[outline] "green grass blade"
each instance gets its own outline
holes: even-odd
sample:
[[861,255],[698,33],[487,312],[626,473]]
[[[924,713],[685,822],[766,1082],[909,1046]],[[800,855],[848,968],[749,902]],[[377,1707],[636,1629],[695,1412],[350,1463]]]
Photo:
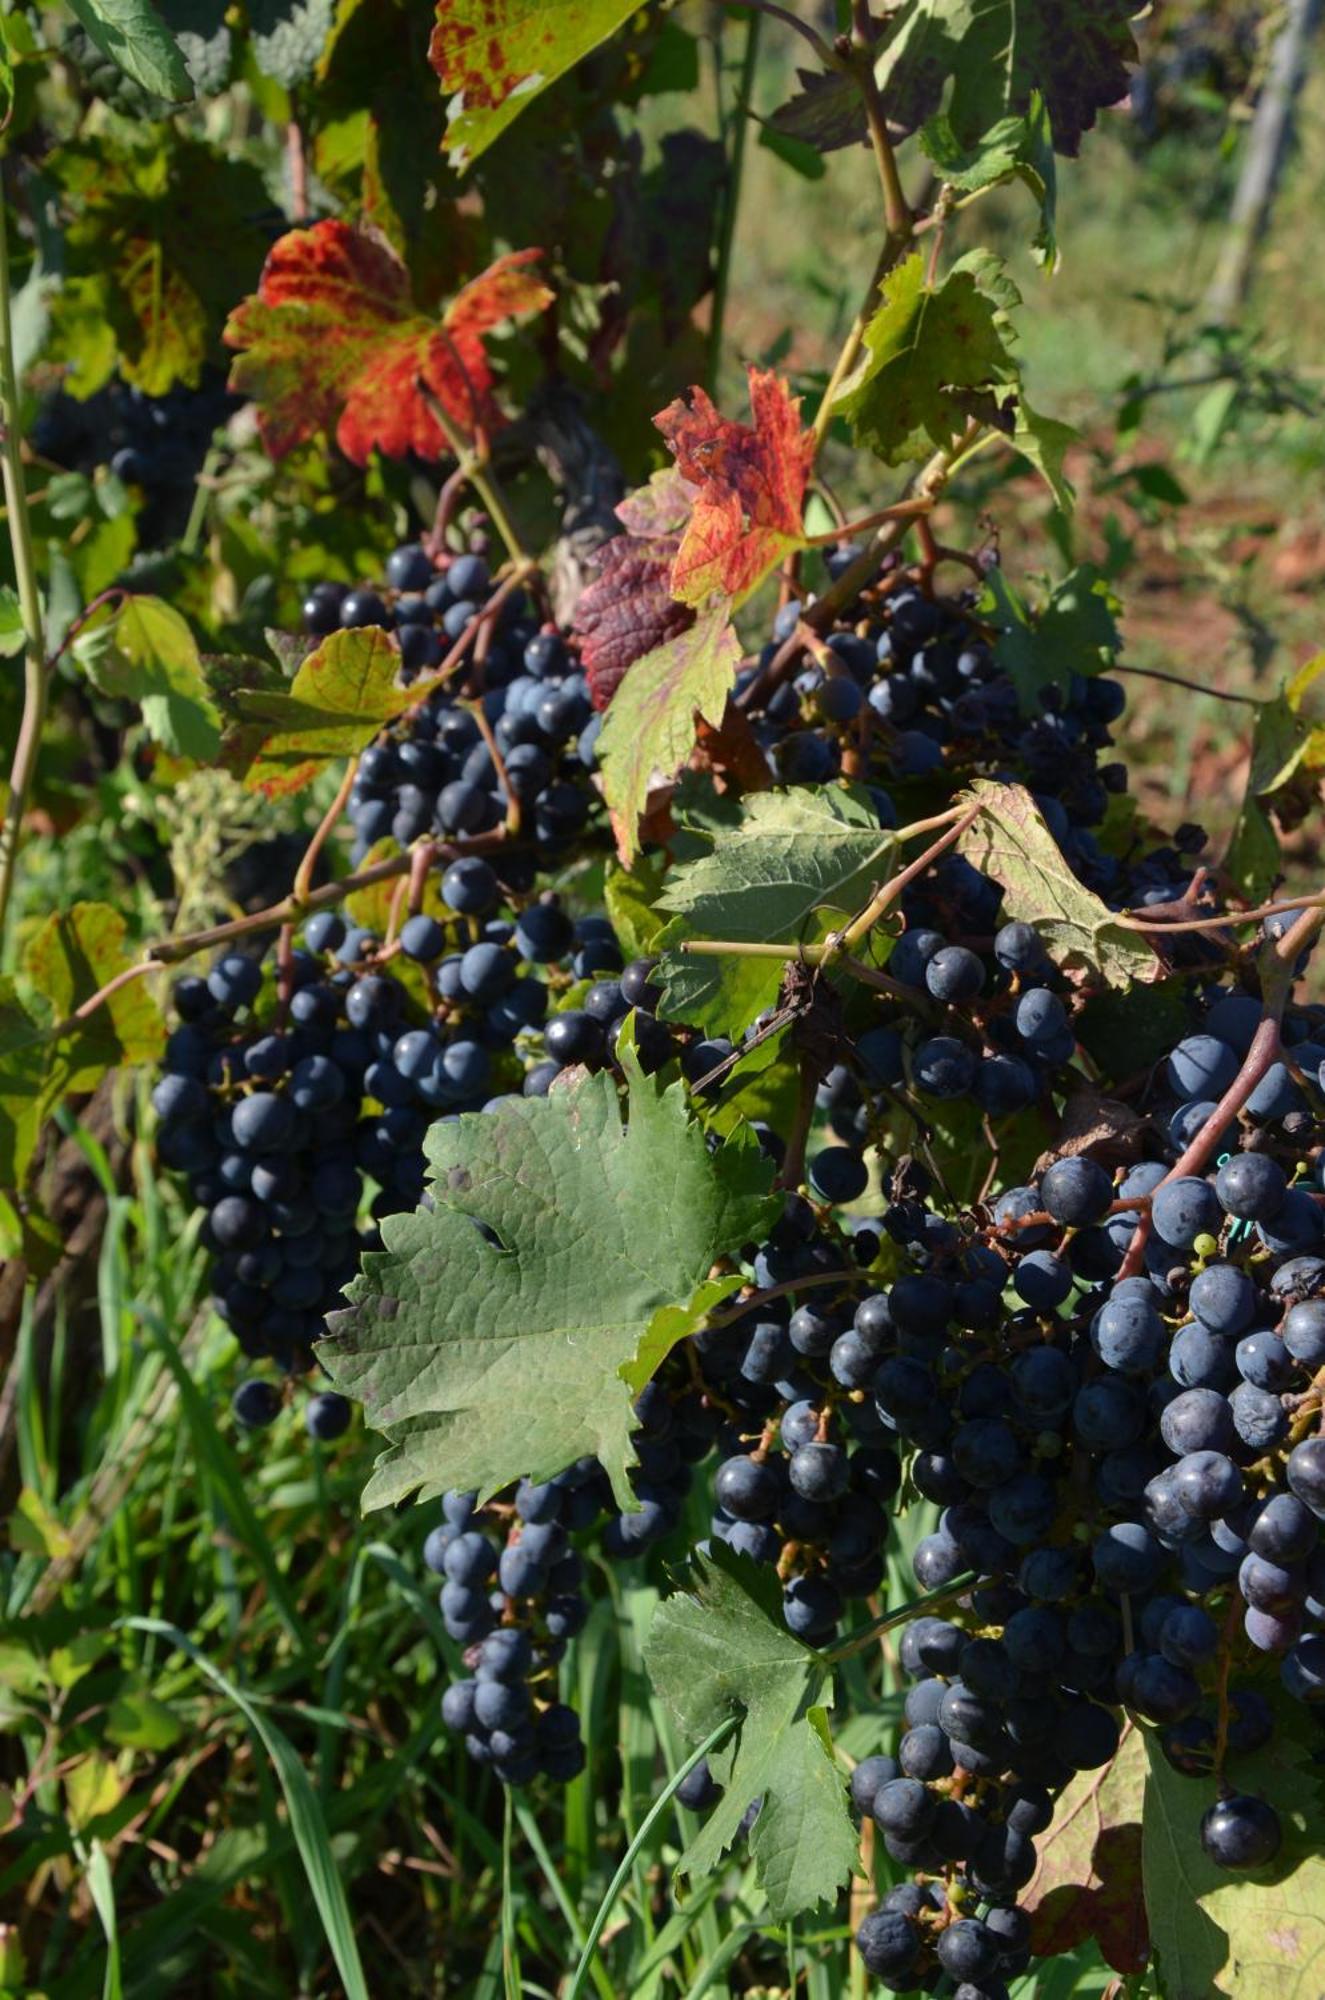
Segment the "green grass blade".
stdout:
[[104,1932],[107,1944],[107,1961],[103,1989],[103,2000],[121,2000],[122,1992],[120,1947],[113,1881],[107,1857],[100,1841],[93,1839],[90,1844],[86,1871],[88,1888]]
[[370,2000],[349,1911],[322,1809],[300,1759],[287,1737],[178,1628],[160,1620],[136,1617],[125,1621],[130,1628],[167,1638],[188,1656],[243,1714],[264,1745],[283,1792],[294,1837],[326,1938],[349,2000]]
[[733,1716],[726,1718],[710,1733],[672,1777],[642,1821],[607,1889],[593,1921],[565,2000],[580,2000],[589,1979],[589,1970],[597,1945],[621,1890],[631,1873],[636,1859],[646,1843],[653,1828],[666,1811],[676,1790],[690,1772],[736,1728],[738,1719]]

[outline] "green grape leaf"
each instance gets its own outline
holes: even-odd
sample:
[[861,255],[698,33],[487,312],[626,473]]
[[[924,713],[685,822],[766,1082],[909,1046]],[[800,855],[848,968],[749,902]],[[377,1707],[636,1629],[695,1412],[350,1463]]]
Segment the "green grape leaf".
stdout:
[[627,960],[652,954],[666,925],[666,919],[656,906],[665,875],[664,856],[640,856],[629,870],[610,863],[605,874],[603,897],[605,911]]
[[1075,499],[1074,490],[1065,473],[1066,453],[1081,435],[1074,427],[1036,412],[1022,395],[1016,401],[1013,445],[1035,467],[1049,488],[1056,504],[1065,515],[1072,515]]
[[1254,904],[1268,894],[1284,870],[1279,840],[1268,812],[1273,800],[1303,774],[1313,776],[1325,767],[1325,729],[1314,725],[1300,712],[1308,691],[1325,670],[1325,651],[1307,661],[1282,687],[1278,695],[1258,705],[1244,795],[1224,865],[1241,892]]
[[1009,349],[1004,306],[1015,301],[1015,291],[988,295],[997,260],[962,261],[935,287],[925,283],[923,256],[917,251],[887,276],[881,287],[882,303],[866,327],[862,358],[836,397],[833,410],[850,422],[856,442],[867,444],[888,464],[897,465],[951,445],[994,388],[1016,380],[1017,370]]
[[1039,1958],[1062,1958],[1093,1938],[1109,1966],[1123,1974],[1143,1972],[1150,1956],[1142,1883],[1142,1806],[1146,1783],[1147,1757],[1140,1730],[1130,1721],[1125,1721],[1117,1753],[1104,1768],[1077,1773],[1057,1798],[1052,1824],[1037,1840],[1037,1870],[1018,1900],[1032,1918],[1032,1949]]
[[10,585],[0,585],[0,657],[14,657],[22,652],[26,641],[21,608],[16,590]]
[[694,624],[632,663],[614,694],[598,742],[598,757],[622,863],[629,866],[639,851],[639,826],[647,811],[653,780],[669,783],[694,747],[697,716],[719,725],[743,654],[727,605],[721,602],[699,614]]
[[940,113],[929,120],[920,133],[920,144],[943,181],[964,192],[980,191],[1019,178],[1033,195],[1040,212],[1040,226],[1034,245],[1039,260],[1052,268],[1057,260],[1056,221],[1056,164],[1042,101],[1037,98],[1026,115],[1001,119],[969,143],[960,139],[948,114]]
[[334,632],[307,656],[287,690],[243,689],[234,697],[244,744],[253,751],[244,774],[247,786],[273,798],[289,796],[306,786],[329,761],[364,750],[383,726],[419,701],[427,693],[428,682],[419,681],[406,688],[398,683],[400,656],[381,629],[363,628]]
[[[127,927],[120,913],[105,903],[80,902],[67,911],[53,913],[28,940],[21,965],[26,978],[50,1007],[52,1024],[64,1023],[85,1001],[136,961],[126,944]],[[106,1071],[121,1064],[149,1063],[160,1057],[164,1044],[164,1026],[160,1012],[141,977],[128,983],[86,1018],[48,1046],[48,1089],[60,1094],[94,1088]]]
[[45,1090],[47,1061],[43,1024],[21,997],[12,978],[0,974],[0,1189],[19,1190],[25,1178],[48,1106]]
[[435,1123],[425,1142],[434,1208],[383,1220],[383,1252],[369,1255],[318,1351],[338,1387],[363,1400],[368,1419],[390,1441],[363,1498],[366,1507],[390,1504],[416,1489],[474,1488],[488,1496],[522,1475],[544,1480],[585,1453],[601,1458],[621,1505],[634,1506],[629,1483],[632,1366],[665,1312],[671,1340],[690,1330],[714,1297],[709,1281],[713,1264],[768,1228],[781,1206],[770,1194],[771,1170],[747,1133],[709,1154],[702,1129],[687,1114],[685,1086],[646,1078],[628,1052],[629,1118],[623,1123],[617,1087],[603,1072],[541,1098],[506,1098],[499,1112]]
[[1030,793],[1020,786],[977,780],[960,798],[980,804],[980,814],[958,839],[959,850],[972,864],[1003,886],[1005,919],[1032,922],[1052,958],[1065,970],[1086,972],[1114,988],[1134,982],[1148,984],[1162,977],[1162,964],[1143,936],[1118,924],[1115,912],[1078,880],[1057,845]]
[[336,0],[248,0],[247,10],[254,57],[260,71],[288,90],[313,77],[336,18]]
[[194,96],[190,78],[178,47],[150,0],[69,0],[70,8],[97,48],[144,90],[170,103],[182,103]]
[[160,10],[167,27],[174,37],[195,91],[199,97],[216,95],[226,88],[230,80],[233,58],[234,36],[226,20],[229,0],[161,0]]
[[645,1646],[646,1664],[658,1695],[688,1742],[700,1742],[727,1717],[739,1718],[738,1733],[708,1761],[725,1792],[680,1860],[677,1872],[698,1883],[713,1874],[737,1836],[745,1810],[757,1797],[763,1801],[749,1838],[757,1875],[774,1920],[782,1921],[835,1897],[856,1864],[858,1844],[848,1808],[844,1776],[834,1756],[826,1712],[833,1704],[833,1676],[825,1660],[788,1633],[781,1616],[779,1587],[771,1572],[715,1543],[709,1555],[695,1553],[688,1566],[687,1587],[658,1606]]
[[853,76],[835,71],[796,71],[801,90],[774,113],[770,123],[775,130],[822,153],[865,141],[869,132],[860,88]]
[[1201,1816],[1217,1796],[1213,1779],[1180,1775],[1167,1763],[1152,1729],[1144,1731],[1149,1761],[1143,1816],[1144,1891],[1153,1947],[1165,2000],[1208,2000],[1215,1994],[1234,2000],[1318,2000],[1325,1961],[1325,1860],[1318,1841],[1325,1801],[1300,1709],[1275,1692],[1276,1726],[1270,1743],[1252,1755],[1229,1759],[1229,1786],[1270,1801],[1279,1816],[1285,1838],[1280,1855],[1268,1869],[1232,1875],[1207,1859],[1198,1839]]
[[74,642],[74,652],[95,687],[104,694],[138,704],[151,737],[175,755],[209,763],[217,757],[221,739],[221,718],[210,692],[196,641],[183,615],[163,600],[148,596],[129,596],[119,607],[90,623]]
[[682,937],[799,944],[821,942],[837,918],[857,912],[887,875],[895,844],[865,792],[845,787],[807,789],[749,795],[740,802],[738,823],[715,840],[709,853],[671,870],[657,907],[677,918],[660,940],[665,954],[660,971],[667,1016],[719,1033],[742,1029],[776,999],[785,961],[774,958],[693,955],[676,949]]
[[1027,114],[1037,93],[1043,101],[1055,150],[1072,157],[1101,110],[1122,100],[1130,88],[1129,66],[1139,59],[1130,21],[1143,10],[1132,0],[907,0],[890,18],[874,66],[886,116],[909,131],[936,115],[950,78],[945,110],[958,143],[969,148],[1005,118]]
[[541,92],[622,27],[637,10],[636,0],[579,0],[571,7],[562,0],[509,0],[498,10],[487,0],[438,0],[428,59],[449,99],[446,145],[451,166],[463,172]]
[[1056,585],[1042,606],[1034,613],[1008,582],[1001,569],[991,570],[979,606],[980,615],[996,628],[995,655],[1013,681],[1023,713],[1038,713],[1040,696],[1047,687],[1066,688],[1073,674],[1089,677],[1108,670],[1122,648],[1116,617],[1120,608],[1106,581],[1091,564],[1076,568]]

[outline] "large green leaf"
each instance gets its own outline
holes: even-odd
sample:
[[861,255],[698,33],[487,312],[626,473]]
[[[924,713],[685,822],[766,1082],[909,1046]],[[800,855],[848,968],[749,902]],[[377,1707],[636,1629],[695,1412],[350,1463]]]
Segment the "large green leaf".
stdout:
[[1209,2000],[1212,1995],[1228,1995],[1230,2000],[1319,2000],[1325,1963],[1325,1858],[1319,1850],[1324,1798],[1321,1775],[1312,1758],[1308,1719],[1285,1697],[1276,1697],[1276,1727],[1270,1743],[1252,1756],[1231,1758],[1227,1781],[1232,1788],[1266,1798],[1278,1813],[1284,1834],[1282,1851],[1272,1867],[1249,1874],[1224,1872],[1206,1857],[1199,1840],[1200,1819],[1217,1795],[1214,1778],[1193,1778],[1173,1771],[1151,1731],[1145,1731],[1149,1763],[1143,1815],[1143,1888],[1164,2000]]
[[94,685],[103,693],[139,704],[145,725],[155,740],[173,753],[205,763],[214,760],[220,748],[220,715],[210,695],[196,641],[184,617],[163,599],[132,595],[106,621],[88,628],[75,643],[75,651]]
[[677,917],[664,936],[663,979],[668,1016],[701,1026],[711,1033],[744,1028],[776,998],[784,962],[774,958],[690,955],[675,949],[683,937],[752,942],[807,944],[822,941],[835,917],[857,912],[886,875],[895,844],[865,791],[837,787],[754,794],[741,801],[739,824],[717,836],[709,853],[672,871],[657,907]]
[[[1024,713],[1038,713],[1041,693],[1049,687],[1066,689],[1073,674],[1089,677],[1106,671],[1121,650],[1122,641],[1115,618],[1119,607],[1105,580],[1091,564],[1076,567],[1056,585],[1042,606],[1034,612],[1008,582],[1001,569],[991,570],[978,610],[996,628],[995,650],[998,663],[1007,669]],[[1016,444],[1031,457],[1033,439],[1019,429]],[[1048,479],[1054,462],[1061,479],[1061,454],[1040,465]],[[1046,421],[1025,413],[1025,420],[1043,428]],[[1042,454],[1049,446],[1042,434],[1036,447]]]
[[862,359],[837,396],[833,409],[851,423],[856,441],[868,444],[887,464],[896,465],[951,445],[981,404],[998,387],[1015,381],[1018,373],[1009,349],[1004,304],[1016,302],[1014,292],[991,296],[992,259],[955,267],[938,286],[926,284],[923,255],[917,251],[883,280],[882,303],[865,330]]
[[670,782],[695,745],[696,717],[719,724],[743,654],[725,602],[699,614],[693,625],[633,663],[612,698],[598,745],[598,755],[622,859],[628,865],[639,851],[639,832],[654,777]]
[[1150,1957],[1142,1887],[1142,1808],[1148,1760],[1137,1727],[1127,1721],[1116,1754],[1104,1768],[1077,1773],[1058,1796],[1051,1825],[1037,1841],[1037,1870],[1019,1900],[1032,1918],[1032,1946],[1038,1958],[1060,1958],[1093,1938],[1109,1965],[1121,1973],[1142,1973]]
[[529,0],[508,0],[497,10],[489,0],[439,0],[428,58],[449,98],[447,144],[451,165],[466,169],[543,90],[614,33],[636,12],[636,0]]
[[192,84],[182,56],[174,40],[150,0],[69,0],[70,8],[98,49],[146,91],[169,102],[184,102],[193,96]]
[[823,1659],[789,1634],[781,1617],[779,1588],[770,1572],[716,1544],[709,1555],[696,1554],[691,1561],[687,1589],[666,1600],[657,1610],[644,1650],[656,1691],[689,1742],[699,1742],[731,1714],[740,1717],[739,1733],[710,1763],[725,1792],[677,1866],[696,1883],[713,1872],[736,1837],[746,1809],[756,1797],[763,1800],[750,1837],[757,1873],[774,1919],[782,1920],[834,1898],[856,1864],[856,1837],[847,1806],[844,1777],[835,1760],[825,1712],[833,1703],[832,1672]]
[[981,813],[959,838],[959,849],[972,864],[1003,887],[1006,918],[1033,923],[1054,961],[1068,969],[1084,969],[1113,988],[1157,980],[1163,971],[1159,960],[1142,935],[1118,925],[1115,913],[1077,878],[1057,845],[1030,793],[1020,786],[977,780],[963,797],[979,802]]
[[1000,121],[1027,112],[1036,93],[1044,100],[1055,150],[1073,156],[1101,109],[1120,101],[1131,87],[1128,65],[1138,59],[1130,22],[1141,10],[1133,0],[905,0],[890,19],[875,70],[888,116],[909,129],[935,114],[944,95],[953,131],[961,144],[971,146]]
[[[713,1155],[687,1112],[684,1086],[645,1078],[629,1055],[629,1119],[623,1122],[616,1083],[604,1072],[541,1099],[506,1098],[498,1112],[436,1123],[426,1139],[434,1207],[383,1221],[384,1252],[369,1255],[319,1351],[337,1385],[363,1401],[368,1418],[391,1441],[364,1496],[366,1506],[389,1504],[416,1489],[476,1488],[487,1496],[524,1474],[541,1480],[590,1452],[603,1460],[622,1505],[633,1505],[627,1480],[636,1356],[664,1312],[671,1340],[679,1338],[716,1299],[708,1280],[713,1264],[768,1227],[779,1206],[769,1195],[771,1171],[749,1133],[731,1139]],[[720,1296],[740,1281],[723,1280]]]

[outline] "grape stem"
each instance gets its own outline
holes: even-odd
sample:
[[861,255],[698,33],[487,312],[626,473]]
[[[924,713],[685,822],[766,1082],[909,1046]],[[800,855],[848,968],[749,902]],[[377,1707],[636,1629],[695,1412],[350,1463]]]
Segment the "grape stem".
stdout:
[[350,757],[337,792],[312,836],[297,869],[292,886],[292,897],[298,905],[308,898],[317,861],[346,806],[358,768],[358,757]]
[[967,1571],[948,1584],[912,1600],[874,1621],[822,1655],[827,1664],[835,1665],[865,1650],[881,1635],[907,1622],[917,1615],[960,1598],[979,1579],[976,1571]]
[[775,0],[725,0],[728,6],[763,15],[776,20],[791,28],[808,42],[821,62],[828,68],[839,70],[843,67],[842,60],[832,46],[819,35],[816,30],[789,10],[777,4]]
[[[518,565],[528,567],[531,561],[522,543],[490,465],[489,455],[476,428],[474,444],[468,443],[439,400],[419,378],[416,382],[417,390],[457,460],[457,471],[475,489],[512,561]],[[454,355],[454,344],[448,342]]]
[[752,1311],[775,1299],[794,1294],[806,1289],[857,1284],[872,1286],[877,1282],[876,1276],[861,1268],[809,1275],[779,1282],[773,1286],[743,1294],[737,1304],[720,1313],[707,1315],[703,1323],[705,1330],[715,1330],[737,1323]]
[[[1265,995],[1263,1016],[1237,1075],[1173,1167],[1152,1192],[1152,1202],[1161,1187],[1176,1179],[1204,1173],[1227,1127],[1236,1118],[1281,1052],[1280,1024],[1291,986],[1295,961],[1325,926],[1325,909],[1317,898],[1313,906],[1307,907],[1281,939],[1268,946],[1262,958],[1262,977]],[[1119,1270],[1118,1280],[1139,1274],[1151,1228],[1151,1212],[1142,1215]]]
[[1325,910],[1325,893],[1318,892],[1312,895],[1269,902],[1241,912],[1222,912],[1197,919],[1170,920],[1156,914],[1145,918],[1121,913],[1112,920],[1125,928],[1141,932],[1151,931],[1164,935],[1256,923],[1275,915]]
[[11,895],[23,823],[35,778],[46,712],[49,675],[21,445],[21,409],[15,363],[7,240],[4,218],[0,212],[0,425],[3,431],[0,447],[9,537],[23,631],[24,677],[23,709],[10,770],[8,802],[0,827],[0,935],[2,939]]

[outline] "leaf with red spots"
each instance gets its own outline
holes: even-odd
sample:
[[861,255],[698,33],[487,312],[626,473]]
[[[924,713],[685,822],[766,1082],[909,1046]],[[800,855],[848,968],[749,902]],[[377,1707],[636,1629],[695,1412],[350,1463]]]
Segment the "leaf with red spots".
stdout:
[[539,93],[612,35],[638,11],[638,0],[533,0],[438,0],[428,59],[449,96],[447,146],[450,164],[460,171],[469,166]]
[[1107,1963],[1120,1973],[1141,1972],[1148,1962],[1149,1946],[1142,1878],[1142,1809],[1148,1763],[1140,1732],[1128,1721],[1113,1760],[1103,1769],[1078,1773],[1059,1798],[1052,1824],[1037,1841],[1037,1871],[1020,1898],[1032,1920],[1032,1946],[1037,1956],[1066,1955],[1093,1937]]
[[407,270],[384,237],[330,219],[283,235],[270,252],[256,293],[232,312],[224,333],[227,344],[239,350],[229,385],[258,403],[260,430],[269,453],[278,458],[322,429],[332,431],[345,456],[362,466],[374,447],[391,456],[440,457],[449,447],[426,399],[432,397],[462,431],[489,430],[501,423],[484,336],[506,321],[543,308],[553,295],[533,267],[541,252],[529,249],[502,256],[458,293],[439,319],[422,312],[413,300]]
[[773,372],[750,368],[749,380],[753,427],[722,416],[702,388],[691,389],[689,400],[676,399],[655,421],[673,452],[679,473],[696,494],[670,579],[673,596],[697,607],[716,595],[741,603],[785,556],[804,545],[802,510],[805,487],[813,458],[813,442],[799,422],[799,402]]
[[741,660],[741,646],[723,603],[703,611],[690,627],[635,662],[615,692],[599,741],[598,755],[622,861],[628,866],[638,850],[638,827],[646,813],[652,782],[669,783],[694,748],[697,718],[719,725]]
[[400,655],[383,631],[374,627],[334,632],[306,658],[287,689],[240,689],[233,700],[241,724],[234,740],[243,747],[246,785],[276,799],[301,790],[328,761],[362,751],[384,725],[420,700],[430,684],[418,680],[406,687],[399,684]]

